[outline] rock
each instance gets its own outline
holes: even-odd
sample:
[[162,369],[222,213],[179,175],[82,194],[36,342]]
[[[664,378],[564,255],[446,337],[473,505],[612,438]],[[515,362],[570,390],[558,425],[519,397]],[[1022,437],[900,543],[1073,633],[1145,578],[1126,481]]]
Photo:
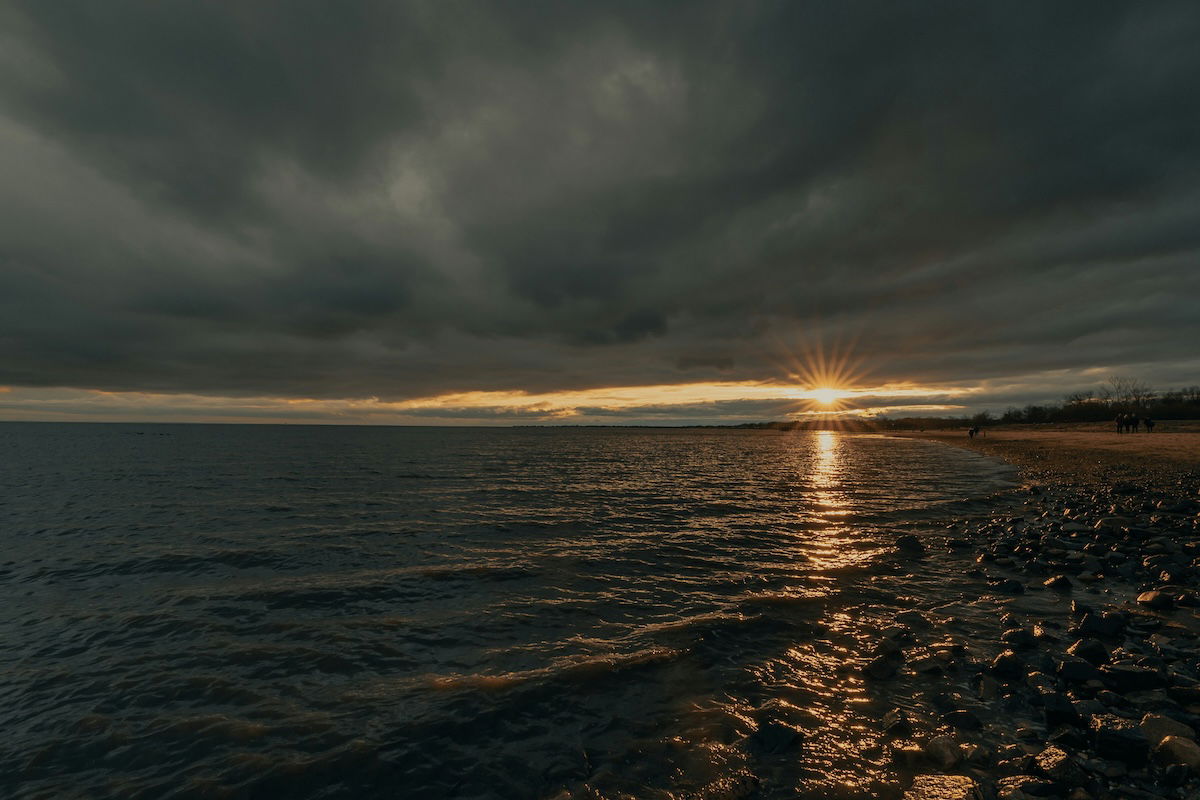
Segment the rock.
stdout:
[[1148,713],[1143,718],[1140,724],[1140,728],[1146,736],[1151,746],[1155,746],[1168,736],[1178,736],[1195,740],[1196,732],[1188,725],[1168,717],[1158,714]]
[[1008,679],[1017,678],[1021,676],[1025,669],[1024,661],[1012,650],[1005,650],[996,656],[990,667],[991,672],[998,677]]
[[1074,683],[1081,683],[1091,680],[1099,680],[1100,674],[1094,665],[1084,659],[1072,656],[1068,656],[1057,663],[1056,672],[1061,679]]
[[1029,775],[1018,775],[999,779],[996,785],[996,795],[999,800],[1023,800],[1028,797],[1047,797],[1055,794],[1056,785],[1041,778]]
[[916,673],[926,675],[936,674],[942,672],[945,665],[944,662],[933,656],[925,656],[910,660],[909,665]]
[[1096,639],[1086,638],[1077,641],[1066,650],[1068,654],[1085,659],[1092,664],[1097,666],[1108,663],[1111,658],[1108,649]]
[[797,729],[777,721],[768,721],[759,724],[758,728],[751,736],[752,743],[762,752],[770,754],[778,754],[786,752],[799,746],[803,740],[802,734]]
[[885,735],[898,738],[905,738],[912,735],[913,729],[910,719],[905,711],[899,708],[895,708],[883,715],[881,722]]
[[1070,632],[1081,637],[1115,638],[1120,636],[1127,622],[1127,618],[1118,612],[1104,612],[1103,614],[1097,615],[1093,613],[1085,614],[1076,625],[1071,628]]
[[1171,608],[1174,604],[1172,596],[1164,592],[1156,591],[1149,591],[1141,593],[1137,598],[1137,604],[1156,610],[1163,610]]
[[1095,750],[1101,757],[1139,765],[1145,761],[1149,751],[1149,742],[1139,726],[1132,721],[1110,714],[1092,715],[1089,725]]
[[925,757],[923,749],[915,745],[892,748],[892,760],[895,765],[904,770],[910,771],[918,768],[924,765]]
[[1067,695],[1054,691],[1047,691],[1039,695],[1047,727],[1052,729],[1062,725],[1080,725],[1082,721],[1079,713]]
[[1105,684],[1115,691],[1122,694],[1159,688],[1165,684],[1164,678],[1157,670],[1128,664],[1109,664],[1100,668],[1101,678]]
[[975,743],[960,744],[960,751],[965,762],[973,766],[986,767],[990,760],[990,753],[986,747]]
[[1155,761],[1161,764],[1179,764],[1185,766],[1194,774],[1200,774],[1200,747],[1193,739],[1171,735],[1164,738],[1154,749],[1153,756]]
[[899,536],[895,541],[896,547],[903,553],[914,555],[923,555],[925,552],[925,547],[921,541],[915,536],[910,534]]
[[1072,587],[1072,582],[1064,575],[1060,574],[1052,577],[1044,581],[1043,585],[1047,588],[1058,591],[1069,591]]
[[932,764],[940,769],[947,770],[957,765],[963,758],[958,744],[948,736],[938,736],[929,740],[924,746],[923,750],[926,757]]
[[1001,641],[1008,645],[1017,649],[1029,649],[1036,646],[1037,640],[1033,633],[1027,628],[1013,628],[1003,632],[1000,637]]
[[1052,746],[1045,749],[1035,757],[1036,768],[1044,775],[1064,787],[1074,787],[1079,786],[1086,782],[1086,775],[1073,758],[1065,751],[1058,747]]
[[862,667],[862,672],[866,677],[877,680],[884,680],[893,677],[896,672],[896,663],[889,655],[882,655],[873,659]]
[[942,722],[957,730],[977,731],[982,728],[982,723],[978,716],[969,710],[959,709],[942,715]]
[[1024,585],[1015,579],[1004,579],[995,582],[992,587],[995,591],[1008,594],[1020,594],[1024,593],[1025,589]]
[[971,778],[964,776],[936,775],[919,775],[914,778],[912,786],[904,795],[904,800],[982,800],[982,795],[977,783]]

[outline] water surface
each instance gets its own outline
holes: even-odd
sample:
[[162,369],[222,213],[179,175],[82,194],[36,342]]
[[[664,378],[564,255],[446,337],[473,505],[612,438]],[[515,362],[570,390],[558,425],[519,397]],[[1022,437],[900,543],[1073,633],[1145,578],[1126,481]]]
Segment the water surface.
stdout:
[[[752,772],[761,781],[760,797],[818,796],[830,785],[853,784],[884,763],[872,744],[873,697],[849,666],[903,601],[937,605],[949,577],[935,563],[912,576],[877,569],[898,532],[938,528],[1013,481],[1011,469],[974,453],[916,440],[820,433],[721,430],[467,429],[0,423],[0,590],[0,705],[6,725],[0,745],[0,789],[14,797],[363,797],[498,798],[711,796],[721,781]],[[806,732],[803,754],[766,747],[756,731],[766,714]]]

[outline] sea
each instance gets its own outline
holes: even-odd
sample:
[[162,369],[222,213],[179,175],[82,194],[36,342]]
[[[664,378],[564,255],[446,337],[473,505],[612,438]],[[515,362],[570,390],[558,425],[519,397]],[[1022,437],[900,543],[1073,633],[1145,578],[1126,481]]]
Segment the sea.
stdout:
[[[953,588],[961,565],[935,558],[897,568],[894,543],[899,535],[931,536],[992,508],[1017,485],[1013,468],[974,452],[928,441],[846,433],[731,429],[350,427],[346,426],[0,423],[0,796],[14,798],[735,798],[846,797],[888,768],[875,721],[888,703],[856,668],[900,608],[935,610],[966,601]],[[971,623],[971,609],[960,610],[949,625]]]

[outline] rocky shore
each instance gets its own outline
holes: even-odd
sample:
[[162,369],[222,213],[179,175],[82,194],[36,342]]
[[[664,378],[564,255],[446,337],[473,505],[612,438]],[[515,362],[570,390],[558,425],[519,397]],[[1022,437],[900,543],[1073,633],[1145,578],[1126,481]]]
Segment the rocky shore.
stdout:
[[[945,557],[962,559],[964,585],[999,598],[994,634],[975,642],[947,636],[938,615],[915,609],[900,612],[860,668],[863,678],[896,704],[878,720],[897,780],[878,793],[908,800],[1178,798],[1200,798],[1200,461],[1186,445],[1165,459],[1146,441],[1144,452],[1077,446],[1039,446],[1019,437],[994,436],[968,445],[1016,462],[1026,482],[1014,502],[987,518],[958,523],[936,536],[899,538],[895,558],[915,570],[920,560]],[[911,686],[910,695],[888,686]]]

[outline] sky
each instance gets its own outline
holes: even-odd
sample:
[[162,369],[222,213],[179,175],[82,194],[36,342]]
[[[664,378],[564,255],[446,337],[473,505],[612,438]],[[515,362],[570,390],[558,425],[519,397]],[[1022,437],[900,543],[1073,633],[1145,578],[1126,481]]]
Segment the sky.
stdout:
[[[306,2],[189,3],[8,1],[0,6],[0,419],[463,424],[706,424],[781,419],[838,408],[864,413],[955,415],[1055,400],[1121,374],[1161,389],[1200,383],[1200,6],[1193,2],[754,2]],[[813,389],[853,392],[827,407]]]

